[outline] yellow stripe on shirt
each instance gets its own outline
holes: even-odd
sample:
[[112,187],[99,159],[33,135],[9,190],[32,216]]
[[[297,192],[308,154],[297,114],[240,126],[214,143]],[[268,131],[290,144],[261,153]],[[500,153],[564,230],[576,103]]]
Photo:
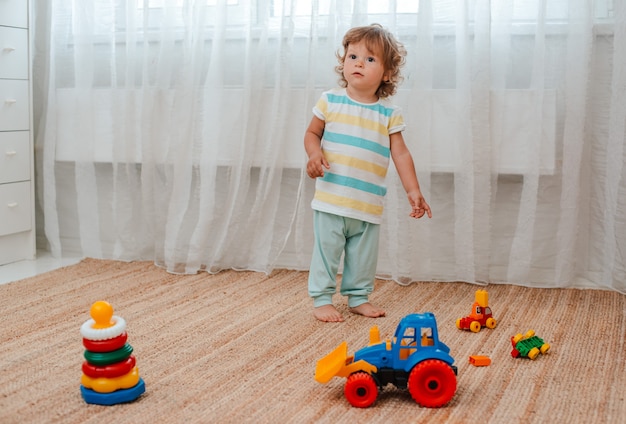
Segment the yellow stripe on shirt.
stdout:
[[364,119],[360,117],[346,114],[342,114],[338,113],[328,112],[326,116],[328,121],[346,124],[354,126],[377,132],[383,135],[388,135],[388,129],[383,125],[377,122],[370,120]]
[[332,194],[318,190],[316,190],[314,199],[333,205],[338,206],[345,207],[364,212],[373,215],[382,215],[383,211],[383,206],[374,205],[369,203],[337,195]]
[[397,126],[404,125],[403,117],[401,116],[393,116],[390,118],[389,125],[388,123],[389,128],[393,128]]
[[384,178],[387,173],[387,168],[384,167],[371,162],[344,155],[332,153],[324,150],[324,154],[327,160],[332,163],[336,163],[369,172]]

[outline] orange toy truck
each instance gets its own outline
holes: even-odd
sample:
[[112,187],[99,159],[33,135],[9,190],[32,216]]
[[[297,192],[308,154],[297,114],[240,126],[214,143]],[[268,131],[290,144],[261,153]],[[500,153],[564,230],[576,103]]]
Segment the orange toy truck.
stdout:
[[491,329],[495,328],[497,323],[488,304],[488,294],[486,290],[477,290],[475,294],[475,301],[472,307],[472,311],[470,315],[462,318],[457,319],[456,324],[457,328],[464,330],[469,330],[475,333],[480,331],[483,326]]

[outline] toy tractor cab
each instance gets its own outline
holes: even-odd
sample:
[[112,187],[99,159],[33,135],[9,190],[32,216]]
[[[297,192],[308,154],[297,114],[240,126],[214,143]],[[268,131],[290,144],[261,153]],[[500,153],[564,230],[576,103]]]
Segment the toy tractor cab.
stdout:
[[462,318],[457,319],[456,324],[457,328],[464,330],[469,330],[476,333],[480,331],[483,326],[491,329],[495,328],[497,323],[494,317],[493,319],[491,308],[488,305],[488,293],[484,290],[477,290],[475,294],[475,301],[472,307],[472,311],[470,315]]

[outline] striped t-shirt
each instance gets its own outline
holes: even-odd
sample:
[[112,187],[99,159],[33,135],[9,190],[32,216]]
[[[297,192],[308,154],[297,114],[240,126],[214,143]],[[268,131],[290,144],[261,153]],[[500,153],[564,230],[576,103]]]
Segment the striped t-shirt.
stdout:
[[321,145],[324,156],[330,165],[330,169],[324,169],[324,177],[317,178],[315,195],[311,205],[313,209],[380,225],[383,211],[383,199],[387,190],[385,183],[390,154],[390,134],[404,130],[405,126],[401,110],[385,99],[369,104],[360,103],[349,98],[345,89],[335,89],[323,93],[312,112],[325,123]]

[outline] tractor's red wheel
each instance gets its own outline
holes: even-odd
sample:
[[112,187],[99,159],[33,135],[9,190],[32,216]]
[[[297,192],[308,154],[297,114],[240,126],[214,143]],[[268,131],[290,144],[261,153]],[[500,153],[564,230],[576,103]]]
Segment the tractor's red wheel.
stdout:
[[351,405],[355,407],[364,408],[368,407],[373,404],[377,397],[378,393],[378,389],[375,380],[370,374],[363,372],[358,372],[350,375],[347,379],[344,391],[346,398]]
[[421,406],[434,408],[443,406],[451,400],[456,390],[457,381],[453,369],[446,363],[440,360],[434,359],[430,359],[421,362],[412,369],[409,376],[408,385],[409,392],[414,400]]

